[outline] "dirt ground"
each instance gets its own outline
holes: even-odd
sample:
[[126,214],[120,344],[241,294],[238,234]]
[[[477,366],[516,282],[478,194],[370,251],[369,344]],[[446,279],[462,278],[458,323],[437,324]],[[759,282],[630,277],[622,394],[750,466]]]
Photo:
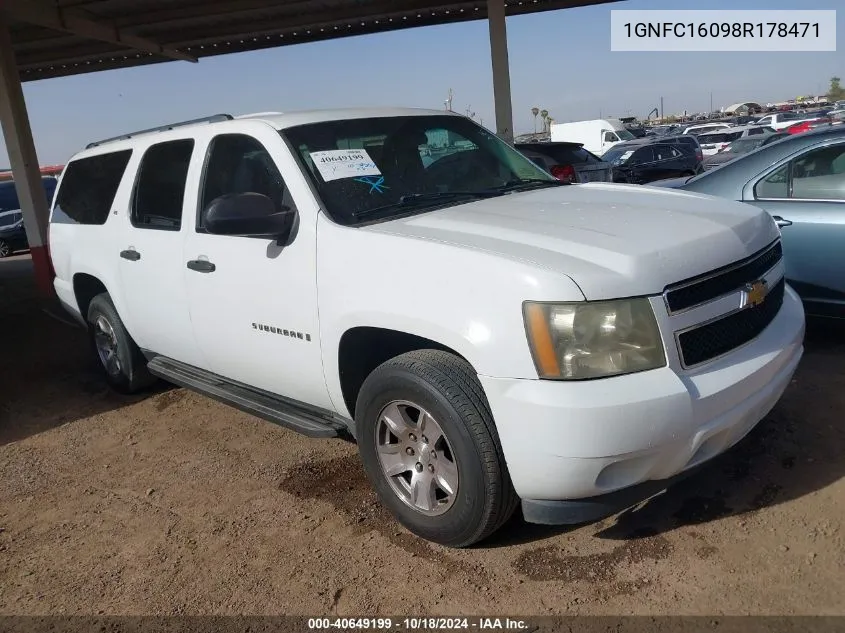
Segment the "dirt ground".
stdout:
[[308,439],[181,389],[164,388],[136,398],[111,394],[94,371],[82,332],[47,315],[33,297],[30,259],[22,256],[0,262],[0,614],[148,614],[453,615],[520,614],[845,614],[845,502],[845,337],[842,326],[811,324],[805,360],[782,402],[744,443],[687,481],[633,513],[574,529],[530,526],[518,516],[493,540],[469,550],[449,550],[424,543],[404,531],[380,508],[365,481],[352,443]]

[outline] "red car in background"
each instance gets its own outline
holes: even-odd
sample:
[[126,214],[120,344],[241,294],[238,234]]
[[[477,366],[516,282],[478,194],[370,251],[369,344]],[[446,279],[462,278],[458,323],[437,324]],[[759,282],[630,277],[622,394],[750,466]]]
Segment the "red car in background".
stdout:
[[[42,176],[51,176],[58,177],[62,172],[64,168],[64,165],[53,165],[49,166],[44,166],[40,167],[40,172]],[[13,174],[11,170],[3,168],[4,169],[0,169],[0,182],[13,180]]]
[[798,134],[824,127],[832,126],[833,121],[829,118],[822,118],[818,119],[800,122],[787,128],[786,132],[790,134]]

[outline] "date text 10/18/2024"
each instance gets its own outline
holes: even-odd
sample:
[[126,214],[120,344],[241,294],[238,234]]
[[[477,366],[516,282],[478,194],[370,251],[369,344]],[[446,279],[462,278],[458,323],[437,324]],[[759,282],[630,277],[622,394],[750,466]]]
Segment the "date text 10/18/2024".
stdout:
[[404,617],[402,618],[309,618],[307,625],[309,630],[375,630],[426,631],[458,629],[456,630],[515,630],[528,631],[531,627],[527,621],[520,619],[484,617],[476,618]]

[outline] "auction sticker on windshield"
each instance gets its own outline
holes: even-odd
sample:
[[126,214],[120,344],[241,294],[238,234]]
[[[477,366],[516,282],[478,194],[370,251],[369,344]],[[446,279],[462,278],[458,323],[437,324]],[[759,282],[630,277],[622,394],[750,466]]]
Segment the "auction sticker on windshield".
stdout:
[[310,152],[310,156],[325,182],[341,179],[365,176],[379,176],[381,172],[366,150],[360,149],[343,149],[314,152]]

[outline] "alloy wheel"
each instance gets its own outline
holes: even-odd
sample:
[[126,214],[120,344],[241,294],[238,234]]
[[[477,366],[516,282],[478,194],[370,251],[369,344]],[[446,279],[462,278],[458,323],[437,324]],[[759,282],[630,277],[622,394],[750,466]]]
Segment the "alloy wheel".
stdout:
[[377,453],[382,470],[392,489],[402,501],[415,510],[427,516],[436,516],[444,513],[451,508],[457,496],[459,484],[458,468],[454,452],[443,429],[436,419],[420,406],[408,401],[395,400],[387,404],[380,412],[375,435]]

